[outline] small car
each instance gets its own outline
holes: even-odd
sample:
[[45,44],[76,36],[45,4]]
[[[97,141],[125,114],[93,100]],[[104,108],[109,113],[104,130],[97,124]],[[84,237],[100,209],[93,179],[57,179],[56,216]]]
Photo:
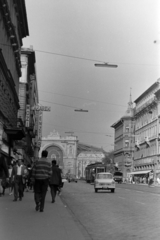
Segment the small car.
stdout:
[[69,174],[67,178],[68,182],[76,182],[77,183],[78,182],[78,178],[73,174]]
[[113,194],[115,191],[115,182],[113,176],[110,172],[100,172],[102,173],[97,173],[95,178],[94,185],[94,189],[97,194],[98,190],[110,190]]

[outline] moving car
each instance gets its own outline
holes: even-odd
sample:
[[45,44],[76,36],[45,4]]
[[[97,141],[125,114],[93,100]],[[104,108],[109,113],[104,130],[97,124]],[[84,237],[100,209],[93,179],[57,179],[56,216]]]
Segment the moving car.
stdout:
[[67,177],[68,182],[76,182],[77,183],[78,182],[78,178],[73,174],[69,174]]
[[113,176],[110,172],[100,172],[102,173],[97,173],[94,184],[94,188],[96,193],[99,191],[97,190],[110,190],[113,194],[115,191],[115,182]]

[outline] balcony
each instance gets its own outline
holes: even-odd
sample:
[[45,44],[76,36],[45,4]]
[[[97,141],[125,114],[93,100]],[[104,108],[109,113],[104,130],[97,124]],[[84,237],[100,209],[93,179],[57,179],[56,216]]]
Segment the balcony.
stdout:
[[138,151],[140,148],[139,142],[138,139],[135,143],[135,147],[137,148]]
[[157,99],[155,95],[153,98],[149,100],[141,106],[139,108],[135,109],[135,115],[139,113],[144,110],[149,111],[153,106],[154,105],[157,103]]

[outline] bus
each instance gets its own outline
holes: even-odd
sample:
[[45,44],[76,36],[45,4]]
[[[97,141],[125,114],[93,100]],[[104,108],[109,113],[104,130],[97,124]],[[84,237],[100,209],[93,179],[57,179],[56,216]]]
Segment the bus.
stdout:
[[97,163],[89,164],[85,169],[85,179],[87,183],[93,183],[95,178],[96,174],[102,172],[109,172],[113,174],[115,170],[114,165],[112,164],[105,164],[101,162],[95,162]]

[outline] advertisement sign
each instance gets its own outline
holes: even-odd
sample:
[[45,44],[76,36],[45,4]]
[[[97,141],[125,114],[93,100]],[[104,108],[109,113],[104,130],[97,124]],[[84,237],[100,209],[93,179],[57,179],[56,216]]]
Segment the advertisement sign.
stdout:
[[30,121],[30,106],[28,103],[26,106],[26,113],[25,126],[28,127],[29,127]]
[[39,111],[51,111],[51,107],[47,106],[43,106],[35,105],[37,106],[33,106],[32,109],[32,110]]
[[39,111],[38,118],[38,141],[37,144],[39,148],[41,145],[42,131],[42,127],[43,113],[42,111]]

